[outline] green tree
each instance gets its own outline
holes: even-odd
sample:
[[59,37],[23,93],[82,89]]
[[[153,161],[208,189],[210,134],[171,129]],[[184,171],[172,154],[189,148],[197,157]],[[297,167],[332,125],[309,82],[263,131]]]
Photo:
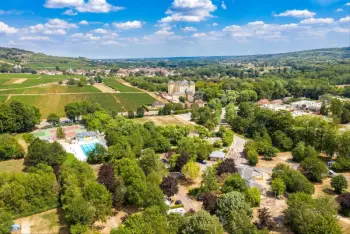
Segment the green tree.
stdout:
[[4,135],[0,135],[0,162],[1,160],[16,159],[23,158],[25,153],[24,152],[23,148],[21,146],[16,140],[15,138],[8,134],[2,134]]
[[202,191],[207,192],[215,191],[219,189],[219,186],[216,179],[216,173],[213,167],[207,167],[204,171],[202,175],[202,179],[201,188]]
[[337,212],[336,205],[333,199],[328,197],[322,197],[314,199],[310,195],[302,193],[296,193],[291,195],[290,194],[288,201],[287,200],[288,208],[284,212],[284,217],[285,223],[294,233],[299,234],[338,234],[342,233],[341,228],[338,222],[337,217]]
[[333,177],[331,181],[331,187],[335,189],[336,193],[340,194],[345,190],[347,189],[348,185],[346,178],[345,179],[344,175],[338,175],[334,177]]
[[136,113],[136,117],[140,118],[144,117],[145,110],[143,110],[145,109],[141,106],[137,108]]
[[239,192],[235,191],[229,193],[227,193],[218,198],[217,205],[217,215],[222,222],[228,221],[230,216],[231,212],[235,211],[240,213],[242,215],[246,215],[250,216],[252,212],[249,206],[245,201],[245,199],[244,195]]
[[64,139],[65,138],[65,134],[64,131],[62,127],[58,127],[56,130],[56,137],[59,139]]
[[284,182],[281,178],[276,178],[272,180],[272,182],[271,186],[272,190],[275,194],[277,196],[281,196],[285,193],[286,189],[286,186]]
[[254,187],[249,189],[245,192],[245,194],[246,200],[248,204],[250,204],[251,207],[259,207],[260,205],[261,198],[260,191],[258,188]]
[[158,155],[156,154],[155,153],[153,149],[145,149],[141,154],[141,156],[139,162],[140,166],[146,175],[150,174],[153,171],[159,173],[161,173],[162,168],[162,164],[160,160]]
[[242,214],[241,212],[237,211],[232,211],[228,216],[227,221],[225,224],[225,230],[230,234],[258,234],[258,231],[255,225],[252,224],[250,217],[246,214]]
[[135,112],[133,110],[129,110],[128,113],[128,118],[131,119],[135,118]]
[[341,100],[336,98],[335,98],[331,100],[331,104],[330,108],[332,112],[332,114],[337,116],[341,116],[342,111],[343,107],[343,104]]
[[247,157],[249,165],[251,166],[255,166],[258,162],[258,153],[254,150],[249,150],[247,153]]
[[237,173],[236,173],[232,175],[231,175],[226,179],[224,184],[221,189],[223,193],[228,193],[234,191],[244,192],[248,190],[248,186],[245,180]]
[[26,163],[30,165],[36,165],[40,163],[46,163],[51,166],[57,165],[61,165],[66,159],[67,158],[67,154],[66,152],[61,145],[57,142],[50,143],[44,140],[40,140],[39,138],[35,138],[28,148],[28,154],[26,158]]
[[108,151],[104,146],[100,144],[96,144],[94,148],[90,151],[88,153],[88,157],[87,159],[88,163],[92,164],[96,164],[106,162],[109,160],[109,155]]
[[60,121],[60,119],[58,115],[54,113],[50,113],[52,114],[49,114],[47,118],[47,122],[53,125],[55,125],[59,123]]
[[190,216],[186,217],[184,223],[180,226],[179,231],[178,233],[185,234],[195,234],[199,233],[206,234],[211,234],[213,233],[220,234],[224,233],[223,228],[216,216],[212,216],[207,212],[202,210]]
[[263,159],[266,160],[273,160],[271,159],[277,155],[275,154],[279,151],[277,149],[271,146],[267,147],[263,156]]
[[181,173],[190,181],[192,181],[199,176],[200,171],[200,167],[194,162],[189,162],[182,168]]
[[14,223],[10,214],[11,213],[4,211],[6,210],[0,209],[0,233],[5,234],[10,234],[11,232],[11,227]]
[[307,158],[301,162],[300,166],[301,168],[302,173],[310,180],[316,182],[321,182],[323,177],[328,174],[328,169],[325,164],[325,163],[318,159],[319,158],[312,157],[311,158]]

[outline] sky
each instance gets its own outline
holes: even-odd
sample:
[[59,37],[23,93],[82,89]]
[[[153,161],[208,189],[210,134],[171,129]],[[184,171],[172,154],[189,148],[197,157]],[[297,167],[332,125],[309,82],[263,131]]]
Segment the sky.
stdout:
[[221,56],[277,53],[321,48],[350,46],[350,0],[295,0],[291,1],[279,0],[9,0],[1,0],[0,9],[0,46],[20,48],[52,55],[94,58],[134,58],[157,57],[210,56]]

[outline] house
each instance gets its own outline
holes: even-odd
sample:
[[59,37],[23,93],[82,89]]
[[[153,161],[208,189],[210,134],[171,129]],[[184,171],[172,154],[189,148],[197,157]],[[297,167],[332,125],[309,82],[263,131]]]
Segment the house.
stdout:
[[272,104],[278,105],[282,105],[283,101],[280,99],[274,99],[276,100],[272,100],[271,103]]
[[152,107],[155,108],[162,108],[166,105],[164,103],[159,101],[156,101],[152,103]]
[[177,208],[171,209],[167,211],[167,214],[176,213],[182,215],[186,214],[185,213],[185,212],[184,208],[180,207],[182,208]]
[[293,109],[298,110],[310,111],[319,113],[321,109],[322,104],[323,103],[314,101],[306,100],[302,100],[300,101],[291,103],[291,107],[292,105]]
[[209,159],[212,161],[214,161],[223,160],[225,158],[226,154],[224,152],[220,151],[214,151],[209,155]]
[[258,101],[257,104],[259,105],[263,105],[270,104],[269,100],[267,99],[262,99]]
[[205,106],[205,102],[201,99],[197,100],[196,99],[194,103],[198,104],[199,107],[204,107]]

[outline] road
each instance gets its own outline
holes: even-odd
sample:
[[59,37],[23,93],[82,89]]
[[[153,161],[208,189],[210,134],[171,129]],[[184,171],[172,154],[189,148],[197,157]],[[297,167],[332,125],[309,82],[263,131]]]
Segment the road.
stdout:
[[247,140],[240,136],[236,134],[234,137],[233,143],[232,144],[229,148],[229,150],[227,154],[227,158],[232,158],[235,160],[236,166],[238,166],[242,164],[246,164],[247,162],[246,158],[244,156],[243,149],[244,151],[244,146],[247,141]]

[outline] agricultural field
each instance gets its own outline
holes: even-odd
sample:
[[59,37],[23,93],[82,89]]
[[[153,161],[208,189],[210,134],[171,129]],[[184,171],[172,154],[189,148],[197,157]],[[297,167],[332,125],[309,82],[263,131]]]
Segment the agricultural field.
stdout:
[[36,107],[40,109],[42,116],[42,118],[46,118],[50,113],[55,113],[61,116],[65,116],[64,106],[70,103],[77,102],[81,102],[86,101],[92,103],[98,103],[104,108],[109,111],[115,111],[119,112],[123,110],[122,106],[118,103],[115,97],[111,94],[100,94],[68,94],[54,95],[56,94],[50,95],[34,95],[16,96],[12,96],[10,100],[17,100],[22,102]]
[[6,95],[2,96],[1,94],[0,99],[0,104],[5,102],[8,96]]
[[42,75],[38,74],[34,74],[22,73],[0,73],[0,79],[4,79],[21,78],[25,78],[29,79],[34,78],[38,78]]
[[135,110],[142,105],[151,105],[155,100],[155,99],[146,93],[119,93],[117,94],[112,94],[114,95],[118,98],[126,110]]
[[106,78],[108,79],[104,79],[103,81],[105,85],[117,91],[122,92],[142,92],[141,90],[131,87],[125,85],[119,82],[113,78]]
[[134,121],[138,123],[143,124],[150,121],[154,122],[156,125],[161,126],[177,125],[193,127],[193,123],[185,120],[175,115],[168,115],[166,116],[148,116],[141,118],[137,118],[133,119]]
[[41,87],[25,88],[16,89],[4,90],[0,91],[0,94],[39,94],[58,93],[97,93],[101,91],[92,86],[86,86],[82,87],[74,86],[68,86],[53,84],[54,85],[49,85]]

